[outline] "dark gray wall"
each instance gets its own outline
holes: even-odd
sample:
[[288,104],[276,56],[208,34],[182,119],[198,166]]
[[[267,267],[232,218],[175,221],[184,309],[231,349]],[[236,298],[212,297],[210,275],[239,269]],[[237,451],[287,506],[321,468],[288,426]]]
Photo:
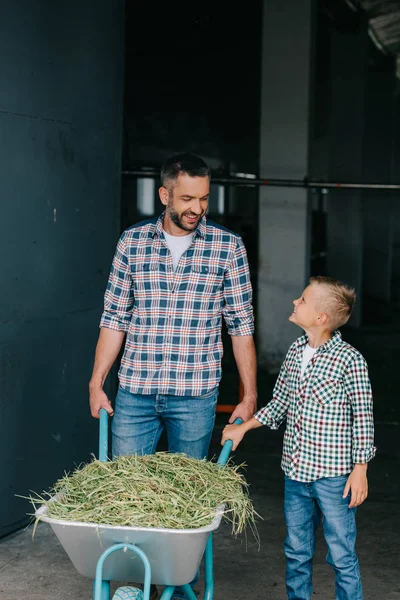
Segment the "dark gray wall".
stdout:
[[97,453],[97,423],[89,416],[87,387],[91,372],[104,290],[115,243],[119,234],[122,106],[124,50],[124,0],[51,1],[5,0],[1,4],[0,31],[0,192],[1,196],[0,245],[2,272],[0,305],[0,536],[20,526],[31,506],[14,495],[44,490],[77,462],[89,460],[91,452]]

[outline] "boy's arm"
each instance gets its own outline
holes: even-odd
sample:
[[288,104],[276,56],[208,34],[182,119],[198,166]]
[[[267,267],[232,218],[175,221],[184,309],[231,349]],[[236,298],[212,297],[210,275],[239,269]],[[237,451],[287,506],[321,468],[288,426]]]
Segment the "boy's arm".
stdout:
[[289,387],[287,382],[288,376],[286,365],[286,359],[282,366],[274,388],[273,398],[266,406],[262,408],[249,420],[239,425],[230,424],[224,428],[221,443],[222,446],[227,440],[233,440],[233,445],[232,450],[235,450],[243,438],[247,431],[266,425],[273,429],[277,429],[285,418],[288,410],[290,399]]
[[255,413],[254,417],[262,425],[266,425],[272,429],[278,429],[286,417],[288,411],[290,400],[290,390],[288,382],[289,375],[287,369],[288,357],[292,349],[290,349],[286,358],[282,366],[274,387],[272,400],[265,406]]
[[351,492],[350,508],[358,506],[368,497],[367,469],[368,463],[375,455],[376,450],[374,442],[373,399],[366,361],[358,354],[347,370],[344,381],[347,395],[351,402],[353,418],[352,431],[352,458],[354,467],[347,481],[343,496],[344,498]]
[[232,451],[236,450],[237,447],[247,432],[252,429],[257,428],[262,426],[262,423],[253,417],[240,425],[229,424],[224,428],[221,441],[222,446],[227,440],[231,440],[233,442]]

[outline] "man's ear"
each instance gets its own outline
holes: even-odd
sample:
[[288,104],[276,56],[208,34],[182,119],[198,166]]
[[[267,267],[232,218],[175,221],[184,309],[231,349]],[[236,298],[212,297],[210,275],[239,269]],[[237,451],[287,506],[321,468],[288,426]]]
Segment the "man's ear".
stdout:
[[159,188],[159,196],[161,201],[163,205],[167,206],[168,204],[169,197],[169,193],[167,189],[163,186]]

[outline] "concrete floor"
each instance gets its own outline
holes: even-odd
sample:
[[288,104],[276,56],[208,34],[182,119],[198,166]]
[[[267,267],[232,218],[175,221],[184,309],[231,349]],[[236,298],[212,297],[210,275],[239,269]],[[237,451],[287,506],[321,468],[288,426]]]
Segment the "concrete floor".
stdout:
[[[265,428],[253,432],[235,455],[235,461],[247,463],[246,477],[251,484],[251,494],[257,510],[264,519],[257,524],[262,546],[258,549],[250,534],[246,549],[246,539],[232,538],[228,525],[222,525],[214,537],[215,596],[216,600],[281,600],[286,597],[284,583],[284,560],[282,548],[284,529],[282,510],[282,476],[279,465],[280,458],[281,432],[268,432]],[[370,497],[358,513],[358,551],[362,571],[365,600],[400,600],[400,461],[398,457],[380,453],[370,467]],[[91,600],[91,582],[77,573],[49,526],[41,523],[32,542],[32,526],[0,541],[0,600],[20,600],[25,597],[34,600],[66,600],[71,598],[83,600]],[[318,540],[314,571],[314,596],[326,599],[334,598],[333,574],[325,563],[325,545],[321,534]],[[218,441],[225,418],[219,416],[211,452],[218,452]],[[388,438],[388,428],[377,426],[377,438]],[[396,439],[400,430],[393,425],[392,434]]]
[[[378,452],[369,469],[370,497],[358,512],[358,551],[362,574],[365,600],[400,600],[400,448],[398,441],[400,436],[399,371],[397,365],[400,352],[398,332],[371,331],[364,335],[350,333],[347,337],[361,349],[368,360],[375,396],[376,442]],[[283,518],[283,476],[279,466],[283,431],[272,432],[262,428],[249,434],[235,454],[235,462],[247,463],[246,476],[251,486],[251,495],[257,510],[264,519],[257,524],[262,546],[258,549],[250,534],[249,539],[231,537],[229,525],[223,524],[214,536],[215,600],[282,600],[286,597],[284,582],[285,566],[282,546],[285,532]],[[25,597],[34,600],[91,600],[92,582],[78,574],[48,525],[43,523],[38,526],[34,542],[31,527],[0,540],[0,600],[20,600]],[[325,564],[326,548],[320,531],[314,565],[314,596],[326,600],[335,598],[332,570]],[[217,419],[210,455],[218,454],[220,436],[227,417],[220,414]],[[274,378],[260,374],[260,387],[261,405],[269,399]],[[224,394],[228,394],[229,376],[225,376]],[[197,588],[202,591],[201,582]]]

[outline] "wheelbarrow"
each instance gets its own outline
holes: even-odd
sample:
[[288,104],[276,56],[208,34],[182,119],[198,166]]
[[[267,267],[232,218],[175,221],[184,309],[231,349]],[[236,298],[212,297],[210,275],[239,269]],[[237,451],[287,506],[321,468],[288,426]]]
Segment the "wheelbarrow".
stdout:
[[[40,507],[34,516],[50,525],[76,569],[81,575],[94,579],[93,600],[110,600],[110,582],[143,582],[143,590],[132,586],[119,587],[113,596],[113,600],[150,600],[150,583],[164,586],[160,600],[171,600],[176,586],[180,586],[188,600],[198,600],[190,584],[198,572],[202,559],[204,559],[204,600],[212,600],[214,588],[212,532],[218,528],[223,516],[224,504],[216,509],[215,517],[209,526],[193,529],[178,529],[111,526],[54,519],[47,516],[48,506]],[[100,414],[99,460],[108,461],[108,413],[102,408]],[[226,464],[232,449],[233,441],[227,440],[224,445],[216,463],[221,466]],[[234,423],[242,423],[239,418]],[[51,501],[58,501],[56,496]]]

